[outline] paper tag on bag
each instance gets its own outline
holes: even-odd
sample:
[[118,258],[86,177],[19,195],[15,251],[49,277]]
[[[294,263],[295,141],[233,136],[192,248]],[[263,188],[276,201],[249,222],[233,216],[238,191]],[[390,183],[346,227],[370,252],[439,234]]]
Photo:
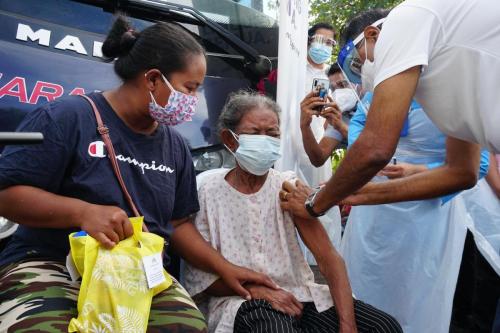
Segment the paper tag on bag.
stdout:
[[162,283],[166,280],[163,271],[163,262],[162,258],[161,253],[157,253],[152,255],[144,257],[142,259],[146,276],[148,287],[151,289]]
[[68,254],[67,258],[66,256],[66,267],[70,276],[72,281],[76,281],[81,277],[77,269],[71,256],[71,254]]

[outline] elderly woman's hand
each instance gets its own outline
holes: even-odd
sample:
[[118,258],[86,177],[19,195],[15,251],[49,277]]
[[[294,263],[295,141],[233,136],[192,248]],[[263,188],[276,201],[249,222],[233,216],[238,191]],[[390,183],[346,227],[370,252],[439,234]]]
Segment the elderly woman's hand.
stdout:
[[281,208],[286,211],[290,212],[293,215],[305,219],[313,219],[307,211],[305,207],[305,203],[308,197],[312,192],[311,188],[307,186],[298,179],[294,184],[290,182],[286,181],[282,184],[282,189],[279,193],[279,197],[281,201]]
[[269,302],[274,309],[294,317],[298,317],[301,316],[303,308],[303,304],[295,298],[295,296],[289,292],[282,289],[275,290],[264,286],[256,285],[249,285],[248,288],[250,291],[253,299],[261,299]]

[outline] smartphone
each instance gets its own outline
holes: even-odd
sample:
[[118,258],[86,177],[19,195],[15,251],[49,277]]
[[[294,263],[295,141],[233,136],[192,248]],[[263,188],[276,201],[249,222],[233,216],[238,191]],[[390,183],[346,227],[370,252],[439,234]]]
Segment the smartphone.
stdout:
[[[316,92],[320,98],[324,99],[326,103],[326,99],[328,92],[330,83],[328,79],[316,78],[314,78],[313,81],[312,87],[312,91]],[[315,108],[316,111],[321,112],[324,106],[320,106]]]

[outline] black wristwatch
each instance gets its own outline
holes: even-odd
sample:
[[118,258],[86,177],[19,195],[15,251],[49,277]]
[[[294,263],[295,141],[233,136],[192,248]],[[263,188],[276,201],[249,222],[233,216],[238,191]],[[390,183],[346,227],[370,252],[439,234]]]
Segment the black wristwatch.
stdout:
[[313,208],[315,199],[318,193],[321,191],[322,187],[318,187],[314,189],[314,190],[308,197],[305,203],[305,207],[310,216],[315,218],[323,216],[326,213],[324,212],[320,213],[316,213]]

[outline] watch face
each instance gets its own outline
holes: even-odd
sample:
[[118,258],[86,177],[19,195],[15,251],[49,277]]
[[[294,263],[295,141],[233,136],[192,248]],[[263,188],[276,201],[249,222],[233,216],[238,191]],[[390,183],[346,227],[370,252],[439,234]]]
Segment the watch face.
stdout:
[[324,214],[319,214],[315,212],[313,208],[316,195],[318,194],[322,187],[318,187],[314,189],[314,190],[308,197],[305,203],[305,206],[309,214],[313,217],[319,217],[323,215]]

